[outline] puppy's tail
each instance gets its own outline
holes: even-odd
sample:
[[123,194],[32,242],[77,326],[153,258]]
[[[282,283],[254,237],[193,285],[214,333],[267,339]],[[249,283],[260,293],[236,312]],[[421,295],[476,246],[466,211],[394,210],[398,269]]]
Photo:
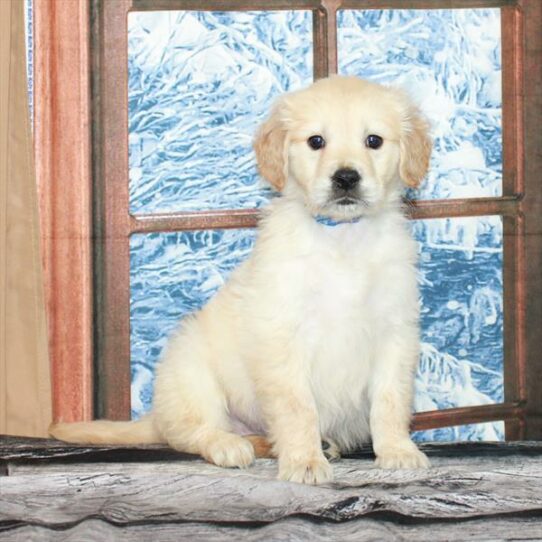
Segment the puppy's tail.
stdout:
[[[54,423],[50,425],[48,431],[51,436],[59,440],[70,443],[83,444],[126,445],[155,444],[161,444],[166,442],[154,425],[152,415],[148,415],[136,421],[117,421],[101,420],[86,422],[64,423]],[[257,458],[272,458],[276,457],[271,444],[265,436],[257,435],[250,435],[245,437],[252,443]]]
[[62,423],[51,424],[49,428],[49,434],[55,438],[69,443],[90,444],[120,444],[131,445],[161,443],[165,442],[156,428],[153,422],[152,415],[147,415],[139,420],[133,421],[118,421],[100,420],[88,422]]

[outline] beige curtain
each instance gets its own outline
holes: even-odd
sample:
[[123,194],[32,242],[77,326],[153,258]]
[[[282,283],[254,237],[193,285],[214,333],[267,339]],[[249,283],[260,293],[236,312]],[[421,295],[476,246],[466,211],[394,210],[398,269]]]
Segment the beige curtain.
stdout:
[[27,93],[26,64],[23,0],[0,0],[0,433],[17,435],[44,436],[51,418],[51,393],[41,263],[39,245],[39,222]]

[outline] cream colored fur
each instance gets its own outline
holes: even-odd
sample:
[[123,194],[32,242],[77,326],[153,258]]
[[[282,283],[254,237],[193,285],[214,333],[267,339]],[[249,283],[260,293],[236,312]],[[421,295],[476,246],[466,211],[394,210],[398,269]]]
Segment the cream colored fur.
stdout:
[[[344,452],[372,439],[377,465],[387,468],[428,467],[427,459],[412,442],[409,435],[414,377],[419,355],[418,296],[415,265],[417,252],[401,210],[401,181],[416,187],[427,171],[431,146],[425,121],[403,93],[354,78],[332,77],[280,98],[255,137],[255,149],[261,174],[283,193],[266,210],[252,256],[232,274],[228,282],[200,312],[184,320],[178,333],[171,340],[157,370],[152,414],[138,422],[94,422],[79,424],[57,424],[50,433],[66,441],[123,443],[166,442],[175,449],[198,454],[218,465],[243,468],[254,460],[254,446],[243,434],[266,433],[278,458],[280,479],[317,484],[332,479],[332,469],[321,449],[321,439],[327,439]],[[331,178],[336,170],[347,167],[360,172],[363,201],[348,206],[332,202]],[[360,221],[331,227],[314,221],[317,214],[344,221],[361,217]],[[323,136],[327,145],[318,151],[309,147],[306,140],[315,134]],[[384,143],[380,149],[369,149],[364,142],[369,134],[382,136]]]

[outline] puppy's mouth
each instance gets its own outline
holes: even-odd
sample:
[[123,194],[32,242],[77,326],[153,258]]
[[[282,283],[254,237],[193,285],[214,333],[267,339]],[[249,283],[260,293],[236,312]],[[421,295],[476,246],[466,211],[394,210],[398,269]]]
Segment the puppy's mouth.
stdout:
[[353,197],[352,197],[347,196],[335,199],[332,203],[343,206],[354,205],[363,203],[362,199]]
[[336,220],[349,220],[361,217],[369,211],[369,203],[363,198],[359,196],[349,195],[343,195],[339,197],[330,198],[324,206],[319,210],[323,215],[328,216]]
[[360,196],[348,195],[341,195],[343,196],[333,198],[328,201],[328,206],[338,206],[343,208],[357,206],[368,207],[368,202],[364,198]]

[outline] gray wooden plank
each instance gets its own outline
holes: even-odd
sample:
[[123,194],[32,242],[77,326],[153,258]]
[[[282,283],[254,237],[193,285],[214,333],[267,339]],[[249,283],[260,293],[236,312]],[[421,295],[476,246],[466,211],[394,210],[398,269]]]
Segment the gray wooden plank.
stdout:
[[539,514],[542,510],[542,462],[536,460],[512,461],[507,464],[489,460],[471,465],[457,461],[451,465],[444,464],[427,470],[406,470],[386,471],[374,468],[369,460],[343,459],[335,464],[336,481],[325,486],[313,487],[276,480],[276,461],[260,460],[248,470],[227,470],[203,463],[179,462],[177,472],[153,472],[125,473],[119,472],[24,474],[0,478],[0,521],[9,522],[15,521],[53,526],[82,521],[92,516],[116,523],[167,521],[237,522],[272,522],[294,515],[338,521],[343,521],[384,512],[411,518],[446,519],[521,513]]
[[214,525],[199,523],[168,523],[125,526],[114,525],[94,519],[59,530],[52,530],[39,525],[15,527],[0,532],[0,539],[6,542],[60,542],[73,542],[119,541],[147,542],[154,539],[163,542],[189,540],[193,542],[223,542],[231,541],[258,542],[262,541],[317,542],[341,541],[346,542],[381,541],[401,541],[433,542],[463,540],[483,541],[542,540],[542,519],[534,517],[475,519],[455,522],[403,522],[387,518],[376,519],[364,518],[341,523],[325,522],[312,522],[299,518],[290,518],[266,525],[237,526]]
[[278,481],[276,460],[259,460],[250,468],[243,470],[218,468],[192,456],[189,460],[162,446],[140,447],[103,447],[73,446],[41,439],[0,438],[0,462],[8,476],[0,476],[0,540],[143,540],[219,540],[242,539],[247,540],[373,540],[542,540],[542,443],[472,443],[425,445],[434,466],[426,471],[385,471],[374,468],[370,448],[334,463],[335,482],[326,486],[312,487]]
[[69,444],[53,439],[31,438],[0,435],[0,464],[9,461],[24,461],[45,462],[54,460],[87,461],[125,461],[132,460],[149,461],[173,459],[191,460],[197,456],[181,453],[159,444],[133,446],[113,445],[79,445]]

